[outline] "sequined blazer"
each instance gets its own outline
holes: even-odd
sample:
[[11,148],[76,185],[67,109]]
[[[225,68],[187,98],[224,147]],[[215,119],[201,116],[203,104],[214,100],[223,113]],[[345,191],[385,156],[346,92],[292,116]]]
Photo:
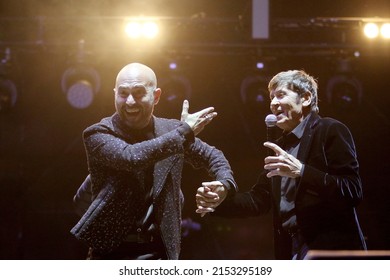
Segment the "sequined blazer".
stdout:
[[154,117],[154,124],[155,138],[150,140],[137,143],[128,134],[118,115],[114,114],[110,117],[102,119],[100,123],[91,126],[84,131],[83,136],[92,186],[92,197],[93,201],[78,223],[72,228],[71,233],[77,238],[86,242],[91,247],[102,252],[108,252],[117,247],[130,232],[136,229],[136,218],[143,207],[145,192],[143,172],[149,165],[154,164],[153,201],[155,212],[155,219],[169,259],[178,259],[180,252],[181,226],[181,213],[183,202],[183,195],[181,189],[181,182],[182,170],[184,162],[188,162],[195,168],[205,168],[213,180],[228,182],[232,187],[237,188],[230,165],[221,151],[207,144],[194,136],[192,131],[186,123],[177,120]]

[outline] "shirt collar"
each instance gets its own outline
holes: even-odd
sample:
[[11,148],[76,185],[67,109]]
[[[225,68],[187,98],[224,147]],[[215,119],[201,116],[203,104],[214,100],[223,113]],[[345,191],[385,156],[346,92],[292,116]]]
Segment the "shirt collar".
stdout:
[[305,130],[305,128],[310,118],[311,113],[305,117],[301,123],[290,132],[286,133],[287,132],[283,132],[283,135],[286,139],[293,138],[300,140],[302,137]]

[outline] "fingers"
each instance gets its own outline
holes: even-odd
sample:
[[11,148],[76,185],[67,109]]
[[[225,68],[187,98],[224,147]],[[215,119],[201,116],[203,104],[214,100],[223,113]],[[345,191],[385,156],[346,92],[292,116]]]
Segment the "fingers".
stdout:
[[214,212],[215,208],[219,205],[220,201],[220,199],[219,195],[211,191],[214,186],[219,186],[220,182],[216,181],[213,182],[206,182],[202,183],[203,187],[198,188],[196,196],[196,200],[197,206],[196,213],[201,214],[201,217],[204,217],[207,213]]
[[219,181],[212,181],[210,182],[202,182],[202,186],[204,187],[204,191],[207,192],[214,190],[216,187],[223,186],[223,184]]
[[207,123],[211,122],[212,118],[213,119],[218,115],[217,112],[213,112],[206,114],[204,117],[205,122]]
[[182,111],[181,116],[181,121],[184,121],[187,117],[188,116],[189,104],[188,100],[184,100],[183,103]]
[[211,208],[204,207],[200,206],[199,205],[195,212],[201,215],[201,217],[204,217],[207,213],[211,213],[215,211],[215,209]]
[[195,113],[193,113],[200,117],[206,117],[207,115],[211,115],[213,113],[214,109],[214,107],[210,107],[206,108],[202,110]]
[[275,157],[266,157],[265,162],[264,169],[269,170],[269,173],[267,173],[267,177],[269,178],[275,176],[285,176],[293,178],[297,178],[297,177],[301,176],[302,163],[297,159],[291,155],[290,155],[286,153],[285,154]]
[[286,152],[276,144],[271,142],[265,142],[263,145],[268,148],[272,149],[277,155],[280,155]]
[[197,205],[199,205],[209,207],[213,207],[217,205],[219,201],[219,197],[218,195],[213,193],[213,196],[208,196],[204,195],[196,194],[196,199]]

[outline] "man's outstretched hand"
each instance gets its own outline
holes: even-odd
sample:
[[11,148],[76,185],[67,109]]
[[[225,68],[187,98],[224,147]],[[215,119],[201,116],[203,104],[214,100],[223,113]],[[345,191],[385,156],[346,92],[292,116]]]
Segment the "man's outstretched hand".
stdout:
[[213,118],[217,116],[217,112],[214,112],[214,107],[209,107],[207,108],[192,114],[188,113],[189,108],[189,104],[188,100],[184,100],[183,105],[183,107],[181,115],[181,121],[185,122],[190,126],[193,131],[195,135],[199,134],[204,128],[206,125],[210,123]]

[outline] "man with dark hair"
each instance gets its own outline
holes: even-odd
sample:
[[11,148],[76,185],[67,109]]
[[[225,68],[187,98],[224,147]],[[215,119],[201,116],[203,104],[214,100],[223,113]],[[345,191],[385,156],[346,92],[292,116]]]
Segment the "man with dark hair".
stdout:
[[229,196],[219,207],[220,190],[213,190],[213,186],[199,188],[196,196],[198,208],[197,212],[203,215],[216,209],[214,214],[230,217],[246,217],[266,214],[272,207],[276,259],[304,259],[309,250],[366,250],[366,244],[357,217],[356,208],[362,199],[362,187],[354,141],[348,127],[333,118],[321,118],[318,113],[317,83],[314,78],[303,71],[292,70],[279,73],[271,79],[268,87],[271,101],[270,108],[276,119],[276,126],[283,130],[282,136],[275,143],[265,142],[264,146],[272,150],[272,154],[265,158],[264,170],[260,175],[256,184],[249,191]]

